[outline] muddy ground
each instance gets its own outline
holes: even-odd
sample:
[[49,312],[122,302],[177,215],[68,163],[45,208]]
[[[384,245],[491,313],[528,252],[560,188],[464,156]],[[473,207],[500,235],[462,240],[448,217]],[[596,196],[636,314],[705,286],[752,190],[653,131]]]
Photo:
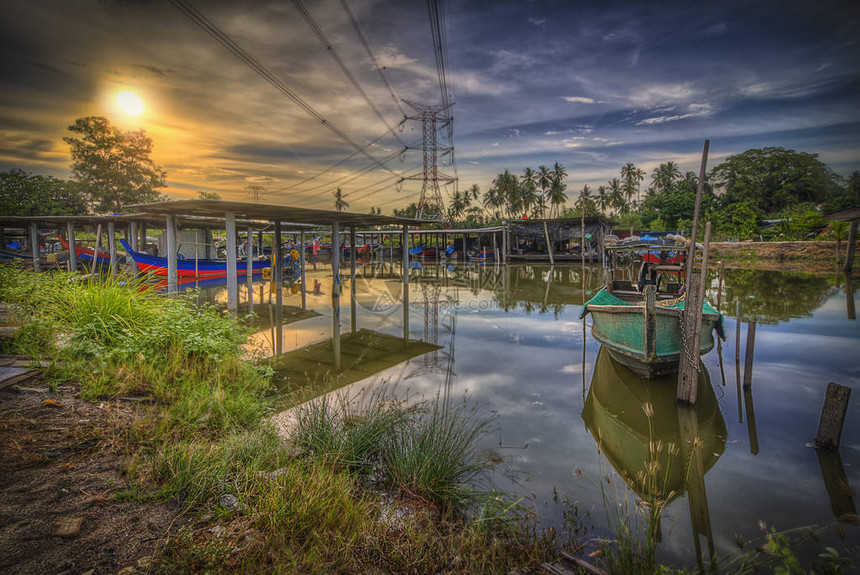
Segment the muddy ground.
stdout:
[[55,395],[45,386],[37,384],[16,386],[0,391],[0,573],[53,573],[57,574],[146,573],[155,570],[153,562],[163,549],[167,534],[178,527],[178,509],[170,504],[123,501],[123,490],[129,486],[121,444],[116,440],[136,416],[134,411],[122,403],[90,403],[77,398],[77,389],[72,386],[61,387]]
[[[787,241],[785,242],[712,242],[709,247],[710,268],[716,261],[724,260],[726,267],[753,267],[757,269],[819,273],[841,273],[847,249],[847,242],[842,242],[840,248],[841,263],[837,263],[836,241]],[[852,275],[860,275],[860,262],[855,254],[855,263]]]

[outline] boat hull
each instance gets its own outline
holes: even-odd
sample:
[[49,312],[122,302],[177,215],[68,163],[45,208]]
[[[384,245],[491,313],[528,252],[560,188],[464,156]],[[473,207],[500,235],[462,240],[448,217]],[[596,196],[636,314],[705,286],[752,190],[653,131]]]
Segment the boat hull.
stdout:
[[[214,279],[227,277],[227,260],[200,259],[196,260],[179,259],[177,263],[177,273],[180,278]],[[119,240],[135,263],[141,273],[148,273],[158,276],[168,276],[168,263],[167,258],[140,253],[133,250],[127,242]],[[271,267],[270,259],[256,259],[252,263],[252,275],[263,273],[263,269]],[[237,277],[243,277],[247,275],[247,260],[237,259]]]

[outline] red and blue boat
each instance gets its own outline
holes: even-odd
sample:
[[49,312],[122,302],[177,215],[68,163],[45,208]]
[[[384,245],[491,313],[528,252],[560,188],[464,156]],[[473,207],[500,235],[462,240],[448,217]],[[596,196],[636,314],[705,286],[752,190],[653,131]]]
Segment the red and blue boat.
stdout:
[[[180,256],[177,262],[177,271],[179,279],[188,277],[204,279],[227,278],[227,261],[222,259],[184,259]],[[121,244],[135,263],[140,272],[153,274],[157,276],[167,276],[168,268],[168,262],[166,257],[153,256],[133,250],[126,241],[121,239]],[[262,274],[264,268],[271,268],[271,262],[269,258],[260,258],[252,261],[252,275]],[[247,276],[247,260],[237,258],[237,277],[243,277]],[[290,259],[287,254],[285,263]]]
[[[96,265],[102,265],[106,266],[110,264],[110,254],[100,249],[97,254],[96,251],[92,249],[86,248],[76,244],[75,249],[77,259],[83,263],[91,266],[95,260]],[[68,251],[70,247],[67,241],[62,236],[57,236],[59,242],[64,249]]]

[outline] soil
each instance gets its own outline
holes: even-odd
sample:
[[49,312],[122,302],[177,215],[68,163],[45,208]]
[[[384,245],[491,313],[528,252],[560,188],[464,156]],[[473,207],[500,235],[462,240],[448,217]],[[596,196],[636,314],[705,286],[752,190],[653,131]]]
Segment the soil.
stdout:
[[117,440],[137,417],[134,410],[124,403],[92,403],[79,399],[75,386],[61,386],[56,393],[37,385],[28,387],[14,386],[0,391],[0,573],[54,573],[59,574],[142,573],[151,572],[169,533],[178,527],[178,509],[168,504],[124,501],[116,496],[131,484],[125,473],[127,462],[122,446]]

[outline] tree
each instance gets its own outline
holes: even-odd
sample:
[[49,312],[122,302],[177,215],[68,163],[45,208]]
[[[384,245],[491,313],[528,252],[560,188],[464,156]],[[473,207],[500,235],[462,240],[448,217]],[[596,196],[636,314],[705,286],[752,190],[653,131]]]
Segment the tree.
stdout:
[[618,178],[613,178],[608,183],[609,205],[615,210],[616,214],[621,212],[626,206],[623,188],[622,184]]
[[205,200],[220,200],[221,198],[220,194],[216,192],[212,192],[200,190],[196,193],[198,194],[198,199]]
[[623,188],[627,201],[628,207],[632,202],[633,195],[636,195],[638,200],[639,189],[641,181],[644,179],[645,172],[638,168],[632,163],[627,163],[621,170],[621,175],[623,182]]
[[334,193],[333,191],[333,195],[335,199],[334,203],[336,211],[342,211],[350,208],[349,204],[346,200],[341,188],[339,186]]
[[538,175],[531,167],[526,167],[520,181],[519,192],[520,200],[523,210],[527,212],[531,209],[540,205],[540,196],[537,183]]
[[758,225],[756,212],[752,205],[748,202],[738,202],[725,207],[716,213],[715,224],[716,232],[725,237],[732,238],[738,240],[747,240],[752,239],[758,233]]
[[154,143],[143,130],[123,130],[112,125],[106,118],[90,116],[78,119],[67,129],[77,136],[62,138],[71,147],[73,179],[79,183],[81,192],[87,195],[97,211],[105,212],[119,212],[124,205],[157,201],[160,195],[156,188],[165,187],[166,173],[150,159]]
[[468,191],[464,194],[457,190],[456,190],[452,198],[448,208],[449,214],[449,218],[452,220],[458,220],[467,208],[463,195],[468,196]]
[[77,183],[54,178],[50,176],[32,175],[17,168],[4,172],[0,172],[0,214],[16,216],[57,215],[79,215],[87,213],[87,202]]
[[549,191],[550,217],[557,217],[562,205],[567,201],[567,196],[565,193],[566,185],[563,181],[563,177],[567,174],[563,172],[556,171],[553,175]]
[[724,189],[723,203],[727,205],[734,202],[749,201],[762,215],[773,215],[798,203],[809,202],[819,205],[837,197],[843,190],[839,184],[839,178],[827,166],[817,159],[817,154],[798,152],[778,147],[769,147],[762,149],[751,149],[729,158],[711,170],[711,180],[716,187]]
[[674,162],[670,161],[661,164],[652,171],[652,187],[655,193],[661,193],[669,191],[672,187],[676,179],[681,178],[681,172]]

